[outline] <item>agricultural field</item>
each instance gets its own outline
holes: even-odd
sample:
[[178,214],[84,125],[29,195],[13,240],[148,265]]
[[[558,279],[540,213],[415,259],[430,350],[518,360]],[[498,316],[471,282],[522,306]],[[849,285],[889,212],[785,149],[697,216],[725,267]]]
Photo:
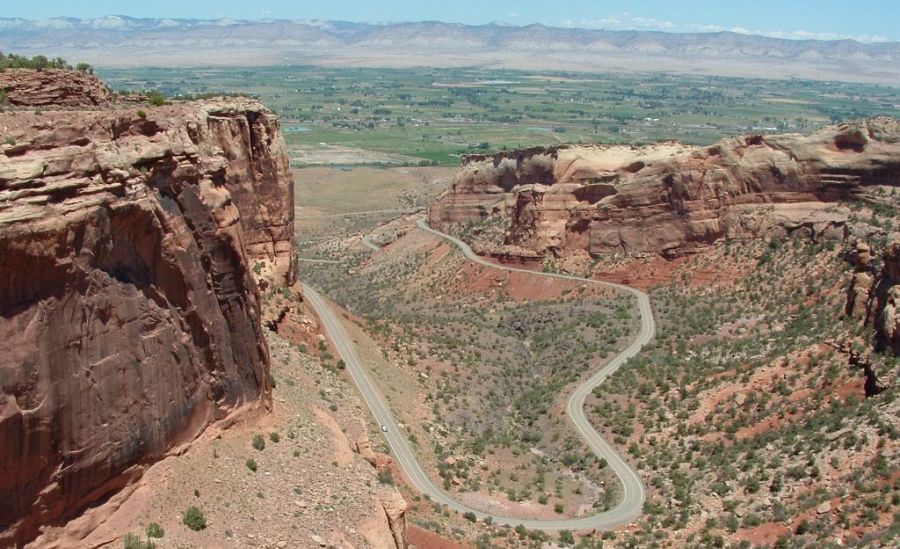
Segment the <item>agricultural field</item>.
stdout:
[[691,144],[709,144],[727,136],[751,132],[807,132],[832,122],[880,114],[900,117],[900,89],[888,86],[790,80],[786,81],[716,77],[651,74],[601,74],[472,69],[402,69],[287,67],[252,68],[142,69],[106,69],[98,72],[116,90],[158,90],[171,97],[232,93],[255,95],[282,115],[283,127],[294,165],[458,165],[461,154],[567,143],[639,143],[676,140]]

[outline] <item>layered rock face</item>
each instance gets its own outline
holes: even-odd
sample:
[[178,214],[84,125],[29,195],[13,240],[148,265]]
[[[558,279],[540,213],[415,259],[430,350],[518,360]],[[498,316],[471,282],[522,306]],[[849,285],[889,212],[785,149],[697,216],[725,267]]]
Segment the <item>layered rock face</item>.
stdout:
[[144,467],[192,440],[209,424],[248,407],[270,404],[269,353],[261,332],[259,286],[293,284],[293,185],[277,118],[254,100],[230,99],[135,110],[0,113],[0,442],[0,547],[33,539],[40,526],[62,522],[138,477]]
[[878,392],[894,384],[898,373],[895,361],[885,358],[891,356],[900,356],[900,240],[895,238],[886,245],[880,256],[881,261],[877,261],[878,256],[865,241],[857,243],[848,260],[855,268],[847,287],[846,314],[871,329],[873,354],[867,356],[860,350],[870,348],[867,341],[860,346],[847,345],[852,360],[864,369],[867,377],[867,391]]
[[512,220],[505,244],[542,254],[588,253],[594,256],[658,254],[676,256],[701,250],[712,243],[727,239],[749,239],[803,231],[815,237],[842,235],[849,212],[838,203],[854,198],[864,186],[897,184],[900,179],[900,123],[892,119],[881,118],[829,127],[807,137],[795,134],[731,138],[709,147],[700,148],[668,143],[641,148],[617,146],[575,146],[468,157],[450,192],[430,209],[429,222],[447,231],[498,213]]
[[7,90],[7,101],[14,106],[37,107],[59,106],[74,107],[94,107],[108,105],[112,98],[111,92],[102,81],[92,75],[85,74],[75,71],[51,70],[39,71],[27,69],[11,69],[0,72],[0,90]]

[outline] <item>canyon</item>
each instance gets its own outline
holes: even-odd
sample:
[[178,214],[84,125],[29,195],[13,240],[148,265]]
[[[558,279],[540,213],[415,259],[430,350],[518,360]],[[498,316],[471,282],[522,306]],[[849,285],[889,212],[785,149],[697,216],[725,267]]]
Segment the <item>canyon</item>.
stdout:
[[[420,227],[421,215],[392,209],[393,222],[348,219],[357,208],[333,212],[325,187],[310,186],[327,221],[302,220],[310,205],[296,210],[294,182],[278,115],[253,98],[223,97],[151,105],[146,96],[115,94],[93,76],[72,71],[0,71],[7,102],[0,114],[0,346],[0,546],[118,545],[123,534],[159,520],[167,530],[165,545],[403,547],[428,529],[457,539],[493,536],[524,546],[526,534],[443,510],[437,501],[393,484],[403,453],[387,456],[381,430],[431,448],[445,487],[487,485],[511,469],[512,458],[495,456],[488,434],[472,448],[455,444],[481,410],[469,404],[496,378],[503,387],[483,397],[524,392],[531,380],[547,386],[558,367],[558,389],[578,378],[572,364],[591,369],[628,340],[631,303],[612,293],[591,293],[579,278],[544,285],[528,272],[485,272],[483,260],[469,264]],[[641,520],[616,534],[624,537],[681,515],[690,532],[699,532],[707,509],[725,518],[721,497],[729,492],[742,517],[762,513],[749,467],[715,487],[691,453],[725,452],[724,433],[700,429],[735,419],[729,438],[736,457],[745,438],[772,456],[782,451],[782,439],[762,432],[864,401],[891,426],[900,337],[900,243],[892,222],[900,166],[900,123],[886,117],[827,127],[811,135],[746,135],[703,147],[666,142],[649,145],[565,145],[466,156],[450,190],[430,207],[427,221],[497,260],[552,269],[577,264],[582,274],[644,288],[658,308],[656,341],[629,363],[642,383],[618,374],[578,408],[642,471],[650,495]],[[542,467],[560,474],[547,517],[596,508],[601,497],[568,477],[584,470],[574,442],[545,435],[569,431],[554,393],[534,391],[520,406],[532,435],[514,453],[540,464],[532,493],[509,502],[549,500]],[[304,255],[303,280],[332,297],[356,347],[370,347],[372,366],[403,423],[373,423],[348,380],[348,367],[310,308],[315,291],[303,295],[295,234],[316,226],[339,237],[304,243]],[[818,463],[828,486],[855,486],[839,466],[848,454],[863,473],[896,458],[891,429],[854,423],[863,413],[829,423],[832,460]],[[515,385],[487,356],[504,348],[484,338],[481,322],[518,353],[509,372],[524,373],[521,359],[546,347],[552,368]],[[679,474],[656,470],[657,459],[698,468],[703,514],[672,484]],[[186,528],[174,512],[202,505],[211,523],[202,533]],[[341,191],[349,197],[380,192],[370,172]],[[812,484],[796,470],[780,499],[799,499]],[[803,456],[785,453],[784,461],[768,465],[774,484]],[[402,189],[393,200],[404,206],[412,185],[391,174],[384,189]],[[573,340],[604,343],[609,352],[573,355]],[[406,379],[417,400],[410,406],[392,383]],[[528,489],[522,474],[516,466],[505,486]],[[848,445],[837,438],[861,427],[864,441]],[[690,446],[690,454],[660,457],[653,452]],[[757,394],[775,395],[773,407],[756,406]],[[629,417],[607,396],[634,403]],[[609,463],[592,463],[604,486]],[[753,537],[729,526],[729,542]],[[597,331],[575,332],[589,314]],[[847,360],[865,372],[865,384],[847,367]],[[428,200],[438,192],[431,182],[420,188]],[[772,511],[779,529],[790,523]]]
[[211,424],[226,425],[245,414],[271,409],[270,355],[261,324],[260,289],[288,287],[296,282],[293,241],[293,183],[277,116],[253,99],[215,99],[140,109],[132,104],[59,111],[58,106],[103,106],[111,97],[105,86],[91,76],[58,71],[11,71],[0,76],[12,104],[42,106],[45,110],[14,110],[0,113],[0,336],[3,342],[0,382],[0,545],[21,545],[36,537],[44,526],[61,524],[134,482],[153,462],[182,451]]

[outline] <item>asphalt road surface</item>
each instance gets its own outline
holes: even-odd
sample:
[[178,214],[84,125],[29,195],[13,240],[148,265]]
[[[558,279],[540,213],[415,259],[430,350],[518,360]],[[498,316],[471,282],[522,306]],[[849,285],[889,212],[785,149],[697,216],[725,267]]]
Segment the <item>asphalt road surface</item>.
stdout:
[[395,460],[413,486],[432,500],[460,513],[472,513],[480,520],[490,518],[494,524],[521,525],[529,529],[548,531],[571,530],[576,531],[613,529],[632,522],[641,516],[646,495],[644,486],[637,473],[603,437],[590,425],[583,410],[586,397],[654,337],[655,326],[648,296],[639,290],[622,285],[591,280],[575,276],[538,272],[499,265],[486,261],[473,252],[469,246],[460,240],[432,229],[422,220],[417,221],[420,229],[454,243],[469,260],[490,268],[607,286],[632,294],[636,299],[641,318],[640,331],[632,343],[578,386],[567,401],[566,411],[574,426],[586,443],[597,456],[604,458],[621,483],[623,497],[615,507],[607,511],[583,517],[541,520],[512,518],[490,514],[470,507],[455,500],[429,478],[418,462],[406,437],[356,354],[353,344],[340,321],[324,299],[311,287],[304,285],[304,295],[317,312],[360,392],[378,424],[388,427],[385,436]]

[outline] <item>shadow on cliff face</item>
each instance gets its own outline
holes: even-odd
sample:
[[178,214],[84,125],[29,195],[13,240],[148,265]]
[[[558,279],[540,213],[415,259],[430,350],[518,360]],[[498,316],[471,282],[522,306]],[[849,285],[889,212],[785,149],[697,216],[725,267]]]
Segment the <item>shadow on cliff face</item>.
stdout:
[[[18,147],[0,146],[0,190],[12,190],[0,220],[0,441],[0,545],[22,545],[40,534],[43,527],[63,524],[89,506],[97,505],[138,478],[146,467],[195,439],[207,426],[249,408],[270,407],[269,351],[262,334],[259,290],[251,266],[255,263],[268,265],[262,276],[275,286],[294,280],[292,181],[276,118],[255,101],[239,99],[177,105],[140,113],[122,110],[48,113],[65,132],[31,124],[26,113],[0,115],[20,136]],[[222,132],[214,113],[226,113],[236,125]]]

